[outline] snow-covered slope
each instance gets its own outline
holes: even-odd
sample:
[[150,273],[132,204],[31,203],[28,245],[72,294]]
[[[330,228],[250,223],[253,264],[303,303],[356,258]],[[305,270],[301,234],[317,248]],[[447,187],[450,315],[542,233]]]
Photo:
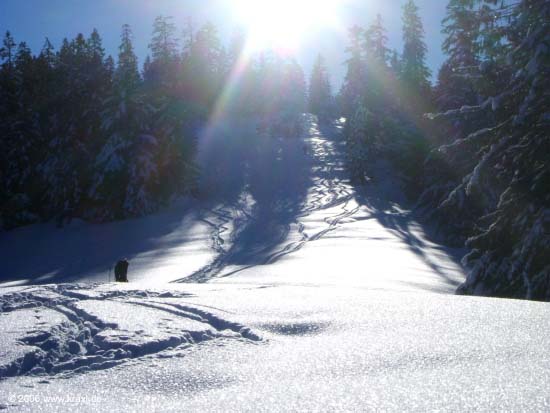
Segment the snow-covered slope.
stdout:
[[[3,285],[0,295],[0,406],[23,411],[123,411],[132,410],[175,411],[496,410],[550,410],[549,306],[541,303],[463,297],[451,295],[465,276],[453,252],[430,241],[403,202],[396,179],[381,161],[373,180],[364,188],[353,188],[345,178],[338,127],[321,129],[308,117],[308,133],[300,140],[280,140],[256,135],[254,128],[241,121],[206,131],[201,141],[202,165],[217,163],[219,168],[203,175],[203,189],[224,194],[207,201],[180,201],[162,213],[143,219],[96,226],[77,222],[58,231],[46,224],[0,234]],[[131,259],[129,285],[107,284],[110,264],[124,255]],[[216,153],[214,139],[224,140],[227,150]]]

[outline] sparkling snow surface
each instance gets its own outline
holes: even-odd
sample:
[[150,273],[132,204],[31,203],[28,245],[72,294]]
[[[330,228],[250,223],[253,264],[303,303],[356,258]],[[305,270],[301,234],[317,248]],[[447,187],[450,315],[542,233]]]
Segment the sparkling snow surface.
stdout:
[[[211,176],[203,176],[202,185],[215,193],[224,192],[219,201],[181,201],[155,216],[106,225],[73,224],[59,231],[46,224],[0,234],[0,248],[4,285],[0,295],[0,406],[17,411],[393,411],[550,410],[550,305],[542,303],[452,296],[465,274],[456,260],[459,254],[430,241],[405,205],[397,181],[382,162],[372,167],[372,179],[363,189],[352,188],[342,168],[344,152],[337,128],[320,128],[308,117],[309,133],[301,140],[281,140],[256,136],[253,126],[226,123],[204,133],[201,142],[201,162],[220,166]],[[122,256],[130,258],[130,284],[106,284],[110,264]],[[218,138],[228,146],[219,156],[210,148],[219,148]]]

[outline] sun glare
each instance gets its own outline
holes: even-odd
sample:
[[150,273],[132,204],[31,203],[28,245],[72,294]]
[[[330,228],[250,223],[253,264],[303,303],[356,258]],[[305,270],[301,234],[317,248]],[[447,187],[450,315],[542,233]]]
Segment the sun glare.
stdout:
[[310,33],[325,28],[336,27],[338,20],[339,7],[342,0],[235,0],[232,4],[234,10],[237,14],[237,18],[246,29],[248,33],[248,51],[256,51],[264,49],[272,49],[295,50],[305,41]]

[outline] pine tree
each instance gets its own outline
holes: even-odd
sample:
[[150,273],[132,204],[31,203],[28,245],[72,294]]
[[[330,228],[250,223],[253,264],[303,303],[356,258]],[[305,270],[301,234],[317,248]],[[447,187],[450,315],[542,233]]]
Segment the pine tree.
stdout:
[[80,120],[81,123],[86,126],[85,136],[89,137],[87,150],[91,153],[97,153],[102,144],[101,133],[101,115],[103,103],[107,97],[111,89],[112,85],[113,64],[112,59],[105,57],[105,51],[102,44],[102,40],[97,30],[95,28],[89,37],[86,41],[86,59],[83,65],[85,85],[84,90],[94,92],[85,94],[81,97],[86,108],[86,118]]
[[378,64],[386,66],[388,61],[388,57],[390,52],[387,46],[388,39],[386,31],[383,25],[381,14],[378,14],[375,20],[365,32],[365,42],[366,58],[367,62],[376,61]]
[[319,54],[312,70],[309,85],[309,111],[321,120],[328,120],[332,114],[332,96],[330,80],[324,59],[321,54]]
[[[3,40],[3,45],[0,49],[0,112],[2,116],[0,119],[0,131],[3,136],[8,136],[12,127],[12,118],[17,112],[17,87],[16,78],[14,70],[14,60],[16,43],[8,30]],[[7,166],[7,160],[1,164]],[[5,147],[2,152],[5,153]],[[6,141],[3,138],[2,142]]]
[[[35,80],[32,54],[26,43],[21,42],[12,56],[10,64],[6,65],[5,70],[11,74],[11,85],[15,93],[7,98],[11,100],[12,108],[5,113],[5,121],[9,122],[2,137],[5,147],[6,162],[3,177],[6,186],[5,190],[11,196],[5,200],[8,204],[4,220],[7,226],[21,225],[37,221],[37,216],[31,212],[31,202],[30,195],[27,191],[31,186],[34,176],[34,156],[39,146],[40,134],[33,109],[33,98],[35,94]],[[11,59],[6,54],[6,60]]]
[[[134,52],[131,28],[127,25],[123,25],[117,65],[114,71],[113,84],[108,97],[103,104],[101,131],[106,138],[94,161],[94,172],[88,195],[93,206],[93,218],[102,220],[120,218],[130,215],[140,215],[153,210],[154,203],[150,198],[148,191],[152,188],[157,174],[150,169],[155,165],[154,161],[156,142],[154,138],[141,138],[146,131],[149,115],[145,109],[144,98],[140,90],[141,81],[137,65],[137,57]],[[135,173],[140,167],[140,160],[143,173],[139,175]],[[143,186],[141,192],[136,188]],[[139,200],[134,198],[139,196]]]
[[9,31],[7,31],[3,40],[2,46],[0,49],[0,57],[3,61],[3,65],[6,65],[8,71],[12,70],[12,65],[13,67],[16,46],[17,46],[14,39]]
[[154,22],[153,29],[153,36],[150,44],[149,45],[152,55],[153,61],[156,61],[166,63],[177,60],[178,50],[178,40],[175,35],[176,31],[176,27],[173,21],[173,17],[157,16]]
[[254,68],[254,82],[250,101],[246,105],[250,108],[246,111],[261,117],[260,129],[269,134],[290,137],[296,137],[303,131],[302,116],[307,109],[307,87],[303,70],[299,64],[293,59],[284,58],[273,52],[263,52],[255,63]]
[[401,62],[401,71],[400,76],[409,107],[421,113],[427,108],[427,101],[430,97],[430,90],[431,88],[429,80],[431,74],[426,64],[426,59],[427,47],[424,41],[424,31],[418,8],[413,0],[408,0],[403,7],[403,50]]
[[[407,164],[416,163],[416,141],[418,137],[415,129],[409,127],[410,122],[402,112],[402,107],[399,100],[401,89],[398,85],[398,68],[400,62],[396,52],[390,57],[390,51],[387,46],[388,40],[381,16],[377,14],[376,18],[366,31],[363,44],[365,59],[365,85],[362,101],[364,111],[362,118],[369,123],[362,128],[365,134],[361,142],[367,147],[361,149],[362,167],[361,174],[362,178],[368,171],[368,165],[366,154],[370,154],[370,160],[375,162],[375,158],[383,157],[394,162],[400,162],[399,168],[408,169]],[[410,129],[404,134],[406,128]]]
[[275,125],[275,132],[283,136],[291,138],[299,137],[303,130],[302,116],[307,109],[307,88],[304,71],[295,59],[289,59],[282,67],[282,87],[279,91],[281,98],[278,103],[278,108],[279,114],[278,125]]
[[40,163],[39,167],[45,178],[45,185],[50,189],[45,192],[43,202],[46,206],[45,215],[57,217],[60,223],[65,219],[77,216],[85,217],[88,212],[87,195],[93,174],[93,165],[89,160],[101,149],[104,139],[101,129],[101,115],[103,103],[111,86],[111,73],[98,32],[94,30],[87,40],[81,33],[72,41],[64,40],[56,60],[56,82],[61,85],[56,94],[56,111],[52,125],[53,137],[49,143],[50,155]]
[[370,152],[372,146],[368,140],[368,131],[369,121],[373,117],[361,102],[357,107],[355,114],[346,121],[346,133],[347,165],[350,176],[352,182],[359,184],[364,184],[369,162],[373,159]]
[[54,51],[54,47],[50,41],[49,38],[46,38],[40,54],[40,58],[44,60],[44,62],[52,69],[56,62],[56,55]]
[[186,62],[185,66],[186,74],[186,82],[192,91],[192,99],[205,117],[212,110],[220,92],[226,75],[225,64],[222,54],[222,46],[215,26],[211,23],[207,23],[197,31],[191,48],[189,57]]
[[102,41],[97,29],[94,28],[90,36],[87,40],[86,43],[90,59],[93,61],[94,60],[102,61],[105,56],[105,51],[102,45]]
[[[207,111],[196,104],[193,88],[204,83],[200,77],[189,79],[189,73],[203,75],[203,73],[189,71],[197,43],[200,35],[189,32],[189,39],[193,39],[193,44],[183,47],[190,47],[188,56],[182,61],[181,48],[176,37],[176,28],[171,18],[159,17],[154,22],[153,36],[150,46],[152,58],[145,61],[144,72],[145,101],[150,105],[150,122],[147,126],[147,133],[141,137],[149,137],[148,142],[152,144],[154,139],[154,147],[157,182],[154,188],[158,204],[166,201],[170,196],[187,191],[193,186],[196,172],[193,160],[195,141],[189,137],[188,133],[196,119],[206,118]],[[208,73],[211,69],[206,67],[202,69]],[[206,90],[200,89],[201,93],[208,93]],[[207,85],[209,89],[216,86]],[[216,33],[213,26],[211,31]]]
[[373,22],[365,32],[357,27],[351,30],[351,46],[347,49],[351,56],[348,62],[348,74],[341,94],[344,102],[344,112],[348,112],[345,132],[348,148],[348,157],[350,172],[353,180],[363,183],[368,167],[368,154],[381,153],[389,156],[397,144],[389,142],[390,138],[396,140],[394,128],[396,115],[394,105],[391,101],[395,94],[395,80],[388,65],[390,51],[387,47],[387,36],[380,14]]
[[[494,192],[496,197],[484,197],[485,204],[490,208],[490,213],[479,225],[477,230],[466,244],[472,251],[464,260],[472,269],[460,292],[542,300],[550,301],[550,265],[547,258],[550,253],[550,235],[546,229],[550,220],[550,198],[548,190],[550,183],[550,163],[547,155],[550,151],[548,108],[550,104],[550,52],[547,46],[550,32],[550,3],[542,0],[523,0],[513,5],[503,5],[496,15],[505,21],[510,18],[511,23],[503,30],[510,48],[506,59],[511,73],[505,90],[487,100],[499,123],[494,128],[478,131],[478,141],[484,142],[478,153],[478,162],[471,174],[465,180],[466,194],[471,197]],[[464,142],[479,146],[480,142]]]
[[446,35],[442,48],[444,53],[448,56],[438,76],[438,81],[435,93],[438,110],[447,110],[455,108],[459,105],[474,105],[478,103],[478,94],[476,90],[476,79],[478,71],[479,61],[478,41],[480,34],[480,21],[475,7],[479,0],[451,0],[447,6],[447,13],[443,23],[442,33]]
[[176,28],[172,17],[159,16],[154,20],[152,37],[149,47],[152,56],[145,62],[143,75],[151,102],[160,107],[166,103],[165,100],[169,96],[178,88],[180,67],[180,57],[178,40],[176,36]]
[[388,63],[389,50],[386,45],[388,40],[381,16],[378,14],[375,21],[369,27],[365,33],[365,40],[364,44],[366,67],[366,77],[365,104],[369,110],[374,111],[383,112],[386,98],[385,94],[389,91],[390,83]]
[[114,76],[115,85],[122,91],[126,92],[128,94],[136,90],[140,83],[141,79],[138,67],[138,60],[135,54],[132,42],[133,37],[131,29],[129,25],[126,24],[122,26],[121,43],[119,47],[118,61]]
[[[467,280],[459,289],[459,293],[550,300],[550,267],[546,258],[550,253],[550,237],[545,229],[549,221],[550,201],[547,188],[550,184],[550,165],[546,154],[550,152],[548,109],[550,102],[550,54],[546,47],[549,31],[550,3],[542,0],[522,0],[512,4],[501,4],[495,7],[495,2],[486,0],[478,15],[482,18],[482,38],[492,38],[491,42],[481,42],[480,76],[490,85],[502,84],[495,94],[484,97],[481,105],[463,106],[436,116],[435,119],[456,119],[472,127],[479,126],[474,131],[439,149],[437,156],[453,172],[451,180],[440,177],[428,190],[443,189],[436,212],[447,217],[447,222],[460,222],[461,238],[469,237],[466,243],[471,252],[463,261],[470,271]],[[492,15],[490,22],[484,21],[489,10]],[[484,119],[485,124],[476,120],[472,121],[472,116]]]
[[477,42],[480,31],[480,22],[475,7],[479,0],[450,0],[447,6],[446,16],[443,21],[443,28],[442,33],[446,35],[442,48],[448,57],[450,62],[454,63],[458,69],[470,70],[479,64],[478,54],[479,55]]
[[363,30],[360,26],[355,26],[350,29],[349,34],[351,44],[345,51],[350,55],[346,62],[347,70],[342,89],[340,92],[341,112],[345,117],[349,118],[355,114],[357,106],[361,101],[365,94],[365,66],[362,43],[363,43]]

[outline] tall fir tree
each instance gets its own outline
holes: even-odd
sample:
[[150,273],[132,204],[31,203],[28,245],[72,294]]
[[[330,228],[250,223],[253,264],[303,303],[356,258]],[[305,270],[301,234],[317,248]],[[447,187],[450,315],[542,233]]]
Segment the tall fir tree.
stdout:
[[495,113],[496,127],[477,132],[477,143],[468,138],[451,150],[456,151],[473,144],[477,153],[477,163],[470,175],[465,178],[465,194],[470,197],[482,197],[488,215],[479,221],[473,235],[466,243],[472,252],[464,260],[471,270],[465,283],[460,289],[461,293],[492,295],[550,301],[550,265],[547,258],[550,254],[550,233],[547,226],[550,221],[550,163],[547,155],[550,151],[550,145],[548,108],[550,104],[550,50],[547,46],[550,36],[550,2],[542,0],[522,0],[514,4],[502,4],[496,15],[502,25],[501,30],[505,37],[502,42],[509,44],[505,60],[510,72],[505,89],[485,101],[484,107],[489,107]]
[[435,92],[436,103],[438,110],[446,110],[455,108],[459,105],[474,105],[478,103],[478,94],[475,86],[479,63],[479,51],[480,21],[476,7],[478,0],[451,0],[447,6],[447,12],[444,20],[442,33],[446,35],[442,48],[447,57],[440,71]]
[[13,64],[17,45],[13,37],[8,30],[5,35],[2,43],[2,47],[0,47],[0,59],[4,60],[2,64],[6,66],[8,71],[12,69]]
[[138,60],[133,48],[133,36],[132,31],[129,25],[126,24],[122,26],[121,43],[119,47],[118,61],[115,72],[114,79],[116,87],[125,92],[130,93],[136,90],[142,80],[138,68]]
[[387,46],[388,38],[379,13],[374,21],[365,32],[365,40],[364,44],[366,73],[366,90],[365,103],[368,110],[381,112],[385,109],[382,107],[386,104],[384,95],[389,91],[390,84],[388,62],[389,50]]
[[378,13],[375,20],[365,32],[365,49],[367,53],[366,56],[367,61],[374,60],[383,65],[387,65],[390,51],[387,46],[388,41],[387,32],[383,24],[382,17]]
[[349,35],[350,45],[345,49],[349,56],[346,62],[346,75],[340,93],[340,110],[346,118],[351,118],[355,113],[357,106],[363,100],[366,85],[365,65],[363,49],[363,29],[358,26],[354,26],[349,31]]
[[207,116],[214,106],[222,87],[227,73],[223,50],[216,27],[211,23],[207,23],[197,31],[194,37],[194,41],[190,50],[189,57],[185,63],[184,70],[186,74],[186,82],[192,94],[191,98],[202,116]]
[[180,62],[179,44],[176,35],[176,27],[173,21],[173,17],[158,16],[155,19],[153,26],[152,38],[149,47],[152,56],[145,62],[143,75],[147,89],[153,103],[159,106],[165,104],[166,97],[173,95],[177,89],[179,80]]
[[132,42],[132,32],[130,26],[123,25],[117,63],[114,73],[112,90],[103,105],[102,122],[102,130],[105,140],[94,161],[94,173],[88,193],[93,209],[93,217],[101,220],[112,219],[145,214],[152,211],[158,205],[154,200],[153,188],[158,184],[155,158],[157,143],[155,138],[147,135],[150,114],[145,103],[145,99],[142,92],[140,75],[138,70],[137,59]]
[[403,51],[401,61],[401,71],[400,76],[406,98],[408,100],[407,105],[412,109],[420,113],[426,110],[431,91],[430,80],[431,73],[426,64],[427,47],[424,40],[424,28],[420,17],[418,8],[413,0],[408,0],[403,7]]
[[[478,14],[482,21],[480,78],[492,87],[484,89],[480,104],[473,106],[463,105],[435,116],[435,120],[459,121],[478,128],[437,150],[437,157],[453,174],[434,179],[427,192],[439,192],[438,196],[428,197],[428,207],[436,206],[435,213],[443,217],[461,237],[470,251],[463,261],[469,272],[466,282],[458,289],[459,293],[545,300],[550,300],[550,267],[546,258],[550,255],[550,237],[546,229],[550,220],[550,200],[547,189],[550,184],[550,164],[546,155],[550,150],[548,108],[550,104],[550,53],[546,47],[549,33],[550,4],[543,0],[521,0],[512,4],[498,4],[491,0],[485,0]],[[482,118],[484,122],[472,122],[472,116]],[[486,95],[491,89],[496,93]],[[487,13],[492,16],[487,22]]]
[[153,26],[153,36],[149,45],[153,60],[165,63],[170,62],[178,58],[178,40],[176,36],[176,27],[173,21],[173,17],[158,16],[155,19]]
[[372,159],[371,152],[372,146],[368,140],[368,128],[371,115],[363,103],[359,103],[353,116],[346,121],[346,148],[347,166],[351,181],[355,184],[361,185],[365,183],[367,166],[370,159]]

